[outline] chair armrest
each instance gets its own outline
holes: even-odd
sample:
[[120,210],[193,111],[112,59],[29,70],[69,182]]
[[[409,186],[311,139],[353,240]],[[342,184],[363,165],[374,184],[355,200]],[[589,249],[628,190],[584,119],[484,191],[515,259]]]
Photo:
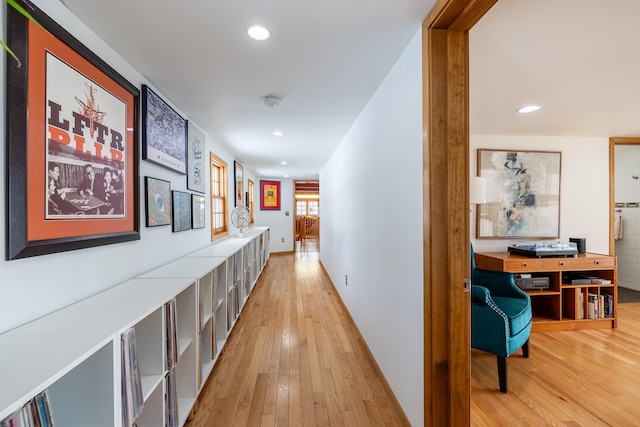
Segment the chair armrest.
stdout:
[[473,272],[472,281],[472,285],[479,285],[487,288],[491,295],[495,296],[515,298],[529,298],[528,295],[515,284],[515,278],[513,273],[478,269]]
[[486,287],[478,285],[471,285],[471,295],[472,303],[488,305],[491,299],[489,290]]

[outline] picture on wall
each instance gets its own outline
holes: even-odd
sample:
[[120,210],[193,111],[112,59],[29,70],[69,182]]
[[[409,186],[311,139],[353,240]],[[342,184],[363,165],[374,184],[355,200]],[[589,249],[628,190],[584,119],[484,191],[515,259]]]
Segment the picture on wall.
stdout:
[[487,203],[477,205],[476,222],[476,238],[512,239],[517,238],[536,239],[559,238],[560,202],[561,152],[500,150],[488,149],[477,149],[477,164],[478,176],[487,178]]
[[13,100],[7,103],[6,147],[7,165],[7,260],[139,239],[138,179],[137,142],[138,127],[136,110],[140,91],[40,10],[28,2],[32,15],[44,28],[29,21],[12,7],[7,7],[7,40],[20,60],[21,66],[12,60],[7,62],[7,99]]
[[271,181],[261,180],[260,183],[261,190],[260,197],[260,210],[280,210],[280,181]]
[[235,206],[244,206],[244,197],[243,174],[243,166],[238,162],[234,160],[234,167],[235,189]]
[[203,155],[205,148],[205,135],[190,121],[188,122],[187,143],[187,189],[201,193],[205,193],[205,168]]
[[187,120],[181,116],[155,93],[149,86],[143,84],[142,89],[142,155],[143,159],[181,174],[186,174]]
[[197,194],[192,194],[191,197],[192,209],[191,207],[192,215],[192,223],[191,228],[196,229],[205,228],[205,197]]
[[172,224],[172,204],[171,183],[167,181],[146,176],[145,179],[145,190],[146,226],[149,227],[168,225]]
[[178,232],[191,229],[191,198],[189,193],[172,190],[173,200],[172,211],[173,215],[172,220],[172,232]]

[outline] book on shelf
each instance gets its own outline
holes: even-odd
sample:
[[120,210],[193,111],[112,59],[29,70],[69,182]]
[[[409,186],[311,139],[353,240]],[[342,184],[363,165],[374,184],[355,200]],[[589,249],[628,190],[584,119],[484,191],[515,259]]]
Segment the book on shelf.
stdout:
[[575,301],[574,299],[575,307],[575,318],[578,319],[583,319],[585,318],[584,307],[584,294],[580,289],[576,289],[575,292]]
[[0,427],[55,427],[48,396],[48,391],[46,390],[37,395],[12,414],[4,419],[0,421]]
[[608,318],[612,318],[614,317],[613,308],[613,296],[609,294],[602,294],[603,300],[604,298],[603,311],[603,317]]
[[171,369],[178,363],[179,355],[177,331],[176,302],[175,297],[165,304],[166,316],[166,325],[167,357],[167,369]]
[[139,368],[135,335],[135,328],[131,328],[122,333],[121,337],[122,349],[122,400],[123,408],[122,412],[123,420],[123,425],[129,427],[135,425],[135,421],[142,412],[143,402],[142,386]]
[[176,386],[174,370],[172,369],[166,374],[166,384],[167,390],[165,394],[165,427],[178,427],[178,410],[177,397]]
[[590,319],[597,319],[599,318],[598,313],[599,315],[599,305],[598,296],[597,294],[589,293],[587,297],[587,309],[588,307],[587,314],[587,318]]

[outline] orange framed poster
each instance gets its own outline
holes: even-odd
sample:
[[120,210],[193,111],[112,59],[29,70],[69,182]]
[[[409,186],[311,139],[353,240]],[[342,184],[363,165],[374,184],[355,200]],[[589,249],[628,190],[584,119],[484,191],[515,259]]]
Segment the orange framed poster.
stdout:
[[137,148],[139,90],[39,9],[29,3],[31,14],[44,28],[29,21],[11,7],[7,8],[8,42],[22,63],[21,68],[9,58],[7,65],[7,107],[6,149],[8,169],[7,178],[7,200],[8,204],[6,254],[8,260],[135,240],[139,239],[138,153]]
[[280,181],[272,181],[260,180],[261,196],[260,210],[280,210],[280,202],[281,198],[280,191]]

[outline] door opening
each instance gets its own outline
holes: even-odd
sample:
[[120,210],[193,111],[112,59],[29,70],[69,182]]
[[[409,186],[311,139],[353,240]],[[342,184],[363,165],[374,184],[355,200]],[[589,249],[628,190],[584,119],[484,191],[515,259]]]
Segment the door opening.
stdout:
[[320,221],[319,208],[320,204],[319,185],[319,181],[315,180],[307,180],[303,181],[294,181],[294,204],[295,208],[294,227],[295,252],[319,252],[320,228]]

